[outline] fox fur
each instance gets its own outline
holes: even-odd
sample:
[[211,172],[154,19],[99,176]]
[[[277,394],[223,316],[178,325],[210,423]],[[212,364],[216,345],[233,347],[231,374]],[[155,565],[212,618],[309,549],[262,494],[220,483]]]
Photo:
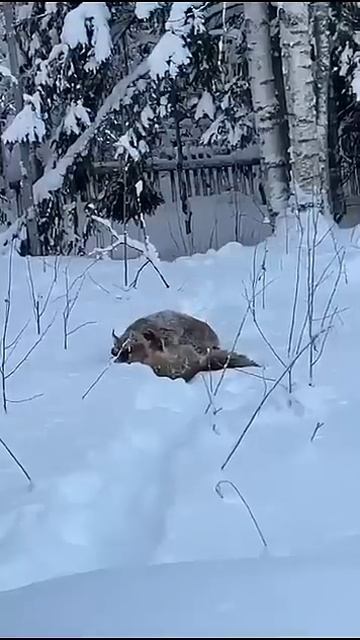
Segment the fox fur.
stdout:
[[260,366],[246,356],[222,349],[217,334],[207,323],[192,316],[174,311],[164,310],[138,319],[129,326],[121,336],[117,336],[113,330],[113,346],[111,352],[116,361],[130,364],[136,362],[150,366],[157,376],[173,379],[181,378],[188,382],[201,372],[220,370],[224,368],[238,368],[254,366]]

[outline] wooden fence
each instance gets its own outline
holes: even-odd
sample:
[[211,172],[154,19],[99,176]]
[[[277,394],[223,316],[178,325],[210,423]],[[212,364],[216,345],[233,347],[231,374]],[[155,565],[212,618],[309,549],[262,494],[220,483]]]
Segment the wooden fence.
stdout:
[[[242,151],[225,154],[215,154],[199,148],[184,153],[183,169],[185,177],[187,196],[207,196],[219,194],[233,190],[263,201],[260,174],[260,161],[252,149],[246,154]],[[170,194],[172,202],[179,200],[179,189],[176,158],[169,152],[167,157],[155,157],[148,165],[147,171],[148,177],[155,182],[161,191],[165,191]],[[120,165],[115,161],[102,161],[94,164],[94,172],[100,184],[104,175],[119,169]]]

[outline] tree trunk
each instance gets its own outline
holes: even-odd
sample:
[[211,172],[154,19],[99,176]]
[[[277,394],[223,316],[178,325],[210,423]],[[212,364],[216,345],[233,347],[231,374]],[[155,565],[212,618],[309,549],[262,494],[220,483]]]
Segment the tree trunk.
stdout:
[[[333,217],[336,222],[340,221],[346,213],[346,203],[344,191],[342,183],[342,162],[339,150],[339,129],[338,116],[334,83],[334,73],[329,73],[329,96],[328,100],[329,120],[328,140],[329,160],[329,185],[330,203]],[[339,31],[329,43],[329,57],[331,61],[332,53],[336,52],[339,47],[343,48],[344,44],[341,44],[341,38],[344,30],[339,29]],[[329,19],[337,21],[337,17],[329,15]],[[315,3],[319,5],[324,3]]]
[[280,35],[288,117],[289,121],[290,152],[294,185],[299,206],[312,206],[314,202],[314,193],[321,193],[321,181],[320,177],[324,175],[323,158],[327,156],[327,140],[325,144],[325,151],[319,152],[318,127],[311,52],[311,26],[309,6],[309,2],[283,2],[280,11]]
[[[40,246],[33,198],[31,168],[29,144],[21,141],[20,145],[22,182],[21,187],[21,210],[20,215],[25,214],[28,239],[28,250],[31,255],[39,255],[40,251]],[[4,2],[3,8],[9,57],[10,70],[12,74],[17,80],[17,85],[14,84],[14,93],[16,113],[19,113],[23,107],[23,98],[22,85],[19,71],[19,67],[17,51],[17,46],[14,29],[14,19],[15,3],[9,2]]]
[[342,183],[341,168],[341,160],[339,152],[338,120],[337,115],[337,111],[335,95],[332,79],[330,77],[329,88],[329,134],[328,138],[329,158],[329,181],[330,203],[334,220],[338,223],[346,214],[346,203],[344,191]]
[[192,230],[192,211],[188,197],[184,169],[184,161],[183,148],[181,136],[181,116],[178,107],[178,99],[175,82],[173,82],[172,87],[171,96],[176,142],[176,167],[177,173],[179,194],[181,203],[182,213],[184,217],[185,231],[187,236],[191,236]]
[[329,183],[329,155],[328,151],[329,133],[329,91],[330,69],[330,49],[329,26],[330,11],[329,2],[314,2],[312,6],[314,21],[315,68],[315,88],[319,157],[319,166],[320,188],[323,195],[324,205],[328,209],[330,204],[330,200],[327,196]]
[[256,127],[259,141],[262,171],[264,176],[266,199],[271,214],[277,214],[285,211],[288,198],[288,182],[285,144],[281,132],[281,118],[279,101],[276,94],[274,72],[272,63],[270,31],[267,2],[244,2],[244,11],[247,24],[247,54]]

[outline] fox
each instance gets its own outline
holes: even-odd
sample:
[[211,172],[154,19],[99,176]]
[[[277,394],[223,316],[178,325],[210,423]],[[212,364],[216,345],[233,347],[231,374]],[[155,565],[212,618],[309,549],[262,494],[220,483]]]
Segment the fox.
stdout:
[[192,316],[172,310],[163,310],[138,319],[128,326],[120,337],[112,330],[113,345],[110,353],[116,362],[129,364],[137,362],[149,366],[157,376],[169,378],[173,380],[180,378],[189,383],[197,374],[203,372],[216,371],[226,368],[258,367],[258,364],[244,355],[221,348],[219,339],[216,333],[208,323]]

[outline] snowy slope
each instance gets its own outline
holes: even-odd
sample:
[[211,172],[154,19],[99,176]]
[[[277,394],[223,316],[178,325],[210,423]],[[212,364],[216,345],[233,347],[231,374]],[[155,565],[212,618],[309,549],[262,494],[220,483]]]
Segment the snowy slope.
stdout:
[[[308,353],[299,360],[294,371],[294,391],[290,398],[282,383],[272,392],[229,464],[221,471],[224,461],[266,392],[284,369],[274,352],[285,362],[297,267],[297,241],[286,254],[281,236],[256,249],[235,245],[158,266],[171,287],[167,288],[150,265],[140,273],[137,289],[123,289],[123,263],[106,260],[94,263],[87,259],[62,259],[57,266],[57,280],[53,283],[55,258],[30,260],[35,297],[41,294],[41,330],[47,334],[7,381],[8,414],[2,414],[0,434],[32,475],[34,486],[30,491],[23,476],[2,448],[0,454],[0,590],[5,591],[70,574],[117,567],[117,572],[90,576],[0,595],[0,635],[21,633],[17,610],[24,607],[24,624],[31,634],[31,612],[44,603],[44,591],[49,595],[49,610],[60,597],[73,584],[80,594],[77,622],[85,636],[89,631],[83,611],[102,635],[102,612],[98,621],[92,599],[114,580],[148,594],[150,607],[137,603],[132,613],[131,594],[124,597],[125,624],[117,633],[142,633],[141,623],[159,634],[162,619],[164,634],[209,633],[209,622],[219,635],[233,632],[256,635],[268,627],[270,633],[328,633],[330,623],[343,632],[360,630],[353,598],[358,576],[360,517],[358,508],[360,432],[358,426],[357,336],[360,319],[360,257],[353,238],[343,230],[337,237],[338,254],[346,246],[346,269],[342,269],[333,302],[341,313],[335,315],[323,355],[314,371],[314,387],[308,387]],[[245,312],[244,284],[251,291],[254,267],[268,286],[257,298],[257,320],[271,350],[248,315],[237,348],[264,365],[265,380],[245,372],[227,372],[216,396],[212,393],[222,374],[199,376],[190,384],[158,378],[144,365],[111,365],[85,399],[81,397],[109,362],[112,327],[119,331],[140,315],[168,307],[189,312],[212,323],[225,346],[230,348]],[[7,345],[29,321],[6,364],[10,373],[37,340],[26,261],[14,255]],[[329,233],[318,246],[315,271],[319,280],[313,320],[318,328],[338,273],[338,259]],[[299,307],[295,324],[295,343],[300,333],[306,307],[306,246],[301,250]],[[162,618],[161,599],[166,598],[168,582],[182,582],[179,606]],[[234,583],[240,579],[239,593],[244,594],[250,581],[254,593],[264,590],[254,613],[246,604],[239,611]],[[71,298],[80,289],[70,315],[68,350],[63,349],[63,313],[66,307],[66,267]],[[0,256],[0,301],[7,297],[9,255]],[[245,498],[265,538],[270,558],[263,560],[264,545],[237,491]],[[61,614],[58,627],[47,615],[42,621],[60,635],[74,630]],[[212,602],[226,590],[225,607],[235,608],[234,617],[215,609]],[[190,581],[199,598],[200,585],[209,585],[202,602],[191,598]],[[192,560],[192,565],[146,569],[150,564],[179,563]],[[129,282],[140,264],[131,260]],[[194,601],[199,603],[199,614],[188,614]],[[247,612],[240,632],[238,624],[241,611]],[[186,626],[180,626],[182,611],[187,609]],[[320,599],[325,592],[329,594],[329,606]],[[214,491],[219,481],[223,499]],[[271,603],[278,602],[276,620]],[[211,394],[213,408],[205,412]],[[220,578],[210,585],[209,574]],[[339,559],[339,549],[350,550]],[[312,439],[317,424],[323,424]],[[329,554],[320,557],[324,546]],[[338,615],[333,604],[339,600]]]
[[154,566],[144,569],[101,571],[58,579],[0,595],[1,634],[20,637],[161,637],[335,637],[357,637],[359,629],[358,594],[360,583],[360,558],[352,555],[339,558],[333,556],[277,559],[257,559],[199,563],[201,562]]

